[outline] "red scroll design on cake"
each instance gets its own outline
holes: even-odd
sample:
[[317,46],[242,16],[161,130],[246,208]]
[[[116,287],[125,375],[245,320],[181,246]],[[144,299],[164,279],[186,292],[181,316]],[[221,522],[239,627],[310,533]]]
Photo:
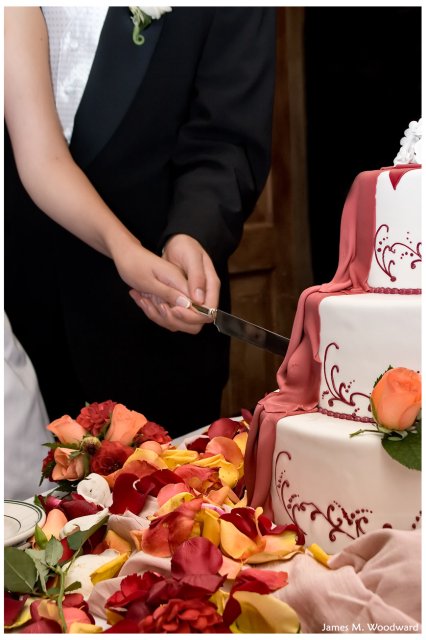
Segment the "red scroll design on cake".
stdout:
[[422,243],[418,241],[414,248],[413,243],[409,236],[409,232],[407,232],[406,242],[397,241],[389,244],[389,225],[383,223],[376,231],[374,242],[374,253],[376,261],[379,267],[389,278],[391,282],[397,282],[397,276],[394,271],[398,271],[397,260],[411,260],[410,265],[411,269],[416,269],[418,263],[422,263],[422,258],[421,249]]
[[367,532],[366,529],[369,523],[368,515],[374,513],[368,508],[358,508],[351,511],[347,510],[336,501],[332,501],[323,509],[311,501],[302,499],[299,494],[292,491],[290,480],[286,476],[287,471],[283,466],[292,459],[291,454],[287,451],[281,451],[276,458],[274,473],[274,483],[276,492],[283,507],[290,520],[307,536],[308,532],[304,528],[300,521],[307,518],[312,521],[321,520],[324,527],[328,527],[328,537],[331,542],[336,542],[336,534],[341,534],[352,540],[354,540]]
[[370,401],[370,396],[362,392],[352,390],[355,379],[348,382],[337,382],[337,375],[341,372],[338,364],[330,364],[329,354],[332,347],[339,351],[340,347],[334,342],[327,345],[324,356],[323,371],[324,379],[328,390],[323,391],[321,398],[322,401],[326,401],[329,407],[333,407],[336,402],[341,403],[347,407],[354,408],[350,414],[339,412],[332,409],[328,410],[323,407],[319,407],[318,411],[337,418],[348,419],[363,422],[373,422],[373,418],[360,416],[357,415],[360,410],[360,408],[355,401],[356,396],[364,398],[368,401],[368,406],[367,410],[371,413]]

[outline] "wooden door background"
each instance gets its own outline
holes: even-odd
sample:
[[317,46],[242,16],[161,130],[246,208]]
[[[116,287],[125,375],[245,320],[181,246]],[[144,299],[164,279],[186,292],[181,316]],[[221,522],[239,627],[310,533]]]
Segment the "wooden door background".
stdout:
[[[282,7],[277,9],[277,46],[272,163],[267,183],[254,212],[245,226],[242,242],[230,261],[232,308],[234,314],[276,332],[289,336],[299,295],[303,289],[312,284],[307,202],[305,93],[304,88],[304,41],[303,37],[304,7]],[[277,387],[276,374],[282,358],[233,338],[231,342],[231,367],[230,378],[223,395],[222,416],[238,416],[242,408],[253,410],[258,400]]]

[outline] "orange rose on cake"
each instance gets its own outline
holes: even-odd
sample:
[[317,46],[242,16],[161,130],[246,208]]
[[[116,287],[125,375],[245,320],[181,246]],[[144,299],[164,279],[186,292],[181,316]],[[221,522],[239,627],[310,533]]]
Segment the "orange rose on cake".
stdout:
[[401,431],[411,427],[416,420],[421,408],[421,375],[415,371],[401,367],[388,369],[378,381],[371,394],[371,405],[374,418],[378,425],[387,429]]

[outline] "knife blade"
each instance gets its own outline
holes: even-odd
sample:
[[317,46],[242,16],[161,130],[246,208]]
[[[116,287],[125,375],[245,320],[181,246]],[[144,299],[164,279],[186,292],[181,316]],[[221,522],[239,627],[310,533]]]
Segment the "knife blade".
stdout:
[[218,330],[225,335],[239,339],[271,352],[282,356],[286,353],[290,339],[233,315],[216,308],[208,308],[191,301],[192,308],[196,311],[212,318],[215,325]]

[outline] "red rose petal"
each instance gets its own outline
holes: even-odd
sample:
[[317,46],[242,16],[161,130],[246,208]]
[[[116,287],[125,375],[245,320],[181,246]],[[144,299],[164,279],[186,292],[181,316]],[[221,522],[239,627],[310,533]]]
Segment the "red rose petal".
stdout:
[[254,510],[250,508],[234,508],[231,512],[220,516],[221,519],[231,522],[241,533],[254,540],[259,535],[254,520]]
[[213,422],[208,429],[207,433],[210,439],[219,436],[223,436],[232,439],[237,433],[240,425],[238,421],[233,420],[230,418],[222,418]]
[[188,450],[195,451],[199,453],[203,453],[205,451],[206,447],[210,440],[209,437],[204,436],[200,436],[192,441],[192,442],[186,444],[187,451]]
[[146,500],[146,495],[139,493],[133,486],[138,478],[136,475],[128,473],[121,473],[117,478],[114,485],[113,494],[113,503],[109,511],[114,514],[123,514],[126,510],[126,509],[137,515],[142,511]]
[[288,574],[285,572],[261,569],[248,568],[250,569],[243,570],[238,576],[231,590],[231,593],[239,590],[250,591],[262,594],[268,594],[287,585],[288,583]]
[[149,475],[142,478],[135,484],[135,488],[140,492],[156,497],[158,494],[161,488],[169,484],[180,482],[181,478],[169,469],[162,469],[155,471]]
[[4,626],[10,626],[17,619],[24,606],[25,602],[28,597],[28,595],[23,596],[23,598],[19,600],[11,597],[6,591],[4,594]]
[[171,572],[173,577],[178,578],[183,578],[188,575],[207,574],[216,574],[222,565],[222,554],[216,546],[206,538],[200,537],[194,537],[184,542],[177,548],[172,557],[171,562]]
[[296,543],[299,545],[303,545],[305,542],[305,538],[303,533],[297,526],[293,524],[285,525],[275,525],[270,519],[263,515],[260,515],[258,519],[258,524],[261,535],[279,535],[287,531],[292,531],[297,534],[297,538]]

